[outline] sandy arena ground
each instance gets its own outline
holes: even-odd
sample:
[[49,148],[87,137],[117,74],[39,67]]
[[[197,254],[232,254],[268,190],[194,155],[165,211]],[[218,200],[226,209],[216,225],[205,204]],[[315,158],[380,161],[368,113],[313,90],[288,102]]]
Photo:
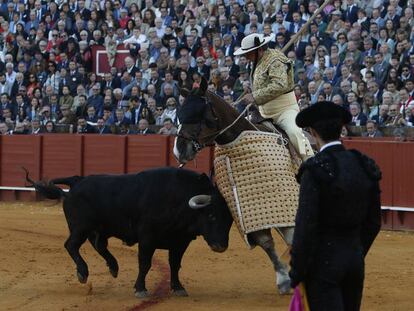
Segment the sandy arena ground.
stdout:
[[[191,244],[184,258],[181,279],[190,296],[186,298],[172,297],[169,292],[169,276],[168,263],[165,251],[157,251],[154,257],[153,266],[147,278],[147,286],[153,296],[144,300],[140,300],[134,297],[132,288],[137,275],[136,247],[125,247],[116,239],[110,240],[110,249],[119,262],[120,268],[118,279],[111,277],[102,258],[86,243],[82,248],[82,253],[89,266],[90,276],[87,284],[78,283],[75,273],[75,266],[63,246],[67,236],[67,226],[60,206],[48,201],[38,203],[0,203],[0,310],[144,310],[269,310],[276,311],[288,309],[290,297],[277,295],[274,284],[274,275],[269,260],[260,249],[248,250],[236,230],[232,229],[229,250],[222,254],[211,252],[201,237]],[[383,311],[401,311],[414,310],[414,234],[399,232],[382,232],[376,242],[367,259],[366,280],[362,310]],[[282,242],[278,239],[278,250],[284,250]]]

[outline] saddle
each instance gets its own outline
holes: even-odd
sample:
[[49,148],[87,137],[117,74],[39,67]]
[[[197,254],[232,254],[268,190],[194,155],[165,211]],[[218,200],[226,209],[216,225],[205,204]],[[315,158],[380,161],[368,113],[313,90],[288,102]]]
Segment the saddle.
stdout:
[[302,162],[301,158],[297,153],[294,147],[290,141],[285,131],[281,127],[276,124],[274,124],[272,119],[268,118],[264,118],[256,107],[251,107],[249,110],[249,114],[248,116],[249,120],[261,130],[266,132],[270,132],[280,134],[287,143],[286,147],[287,147],[292,158],[299,167]]

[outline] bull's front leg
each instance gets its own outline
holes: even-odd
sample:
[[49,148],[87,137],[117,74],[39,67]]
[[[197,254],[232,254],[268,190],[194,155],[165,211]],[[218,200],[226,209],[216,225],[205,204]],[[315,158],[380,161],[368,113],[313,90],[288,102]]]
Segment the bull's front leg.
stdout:
[[135,285],[135,296],[138,298],[144,298],[148,296],[148,292],[145,285],[145,279],[147,274],[151,267],[152,259],[155,249],[154,247],[150,247],[146,246],[139,242],[138,251],[138,255],[139,271],[137,279]]
[[88,276],[88,267],[86,263],[81,256],[79,252],[81,245],[85,242],[87,238],[87,234],[81,231],[73,231],[67,240],[64,245],[77,267],[77,276],[80,283],[86,283]]
[[169,249],[169,260],[171,276],[171,289],[174,295],[184,297],[189,295],[181,283],[179,279],[179,269],[181,268],[181,264],[182,258],[190,242],[188,241],[174,246],[173,248]]

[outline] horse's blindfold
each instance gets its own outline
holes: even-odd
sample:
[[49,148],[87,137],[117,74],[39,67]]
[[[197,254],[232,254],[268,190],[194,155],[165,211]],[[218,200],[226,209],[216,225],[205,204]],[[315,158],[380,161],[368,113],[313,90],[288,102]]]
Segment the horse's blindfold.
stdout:
[[186,103],[182,106],[178,112],[178,118],[181,124],[192,124],[199,123],[203,121],[207,106],[205,99],[198,97],[189,95],[186,99]]

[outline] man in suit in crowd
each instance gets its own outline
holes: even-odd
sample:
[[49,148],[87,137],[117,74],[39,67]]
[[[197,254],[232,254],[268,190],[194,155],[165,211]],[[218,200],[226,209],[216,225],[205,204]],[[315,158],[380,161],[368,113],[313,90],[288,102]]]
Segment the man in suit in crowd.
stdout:
[[344,13],[343,15],[343,19],[346,21],[348,21],[352,24],[351,25],[355,23],[358,19],[358,12],[359,8],[358,7],[354,2],[354,0],[347,0],[347,8]]
[[377,124],[376,122],[372,120],[368,120],[366,124],[366,132],[362,134],[362,136],[367,137],[375,138],[376,137],[383,137],[383,133],[379,130],[378,129]]
[[362,112],[358,103],[356,102],[355,102],[351,104],[350,103],[349,110],[352,116],[350,125],[362,126],[365,126],[368,119],[366,115]]

